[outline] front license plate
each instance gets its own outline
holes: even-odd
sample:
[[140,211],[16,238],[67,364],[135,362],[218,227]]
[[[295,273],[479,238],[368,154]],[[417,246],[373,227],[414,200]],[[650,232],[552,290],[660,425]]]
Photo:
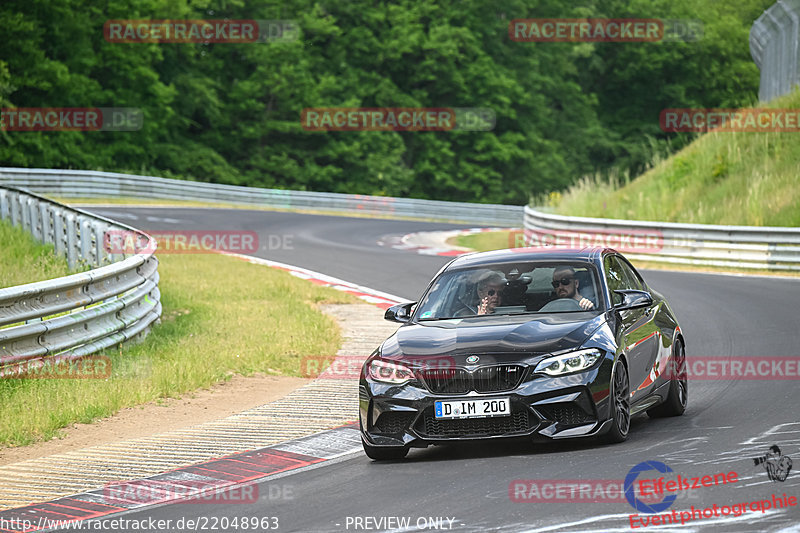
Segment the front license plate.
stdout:
[[510,402],[508,398],[492,398],[494,399],[452,400],[435,401],[435,418],[440,419],[463,418],[476,418],[506,416],[510,416]]

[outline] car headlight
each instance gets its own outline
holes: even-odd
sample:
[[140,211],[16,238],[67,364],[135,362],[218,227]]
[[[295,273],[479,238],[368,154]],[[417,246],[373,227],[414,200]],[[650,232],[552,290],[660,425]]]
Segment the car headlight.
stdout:
[[546,358],[537,364],[534,372],[541,372],[551,376],[558,376],[588,369],[594,365],[602,356],[601,351],[596,349],[588,349],[586,350],[580,350]]
[[414,378],[413,372],[406,366],[377,359],[373,359],[368,366],[368,373],[371,378],[377,381],[393,384],[403,384]]

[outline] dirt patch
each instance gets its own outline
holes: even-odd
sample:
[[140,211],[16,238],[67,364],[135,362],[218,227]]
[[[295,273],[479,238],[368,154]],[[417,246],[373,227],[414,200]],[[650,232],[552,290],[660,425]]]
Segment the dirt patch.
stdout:
[[64,429],[60,438],[21,447],[0,449],[0,466],[88,447],[129,439],[147,436],[192,426],[215,420],[280,399],[292,391],[312,381],[311,379],[279,376],[262,376],[244,377],[236,375],[229,381],[204,390],[196,391],[180,399],[168,399],[122,410],[113,416],[90,424],[76,424]]

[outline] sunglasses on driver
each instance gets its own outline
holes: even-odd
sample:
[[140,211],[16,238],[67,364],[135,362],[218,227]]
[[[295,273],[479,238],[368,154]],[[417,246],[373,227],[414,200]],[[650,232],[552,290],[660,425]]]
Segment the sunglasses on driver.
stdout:
[[554,280],[552,283],[552,287],[557,288],[561,285],[566,286],[573,282],[575,278],[563,278],[559,280]]

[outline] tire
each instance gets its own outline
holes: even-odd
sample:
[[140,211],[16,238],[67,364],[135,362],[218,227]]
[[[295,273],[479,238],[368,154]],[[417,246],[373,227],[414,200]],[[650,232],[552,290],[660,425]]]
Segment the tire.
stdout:
[[610,397],[612,402],[611,415],[612,422],[610,430],[604,435],[602,440],[607,443],[619,443],[623,442],[627,439],[630,428],[630,400],[629,379],[625,366],[621,361],[617,361],[614,367]]
[[679,416],[684,413],[688,402],[688,384],[686,364],[685,350],[682,342],[678,339],[673,346],[673,360],[670,368],[675,369],[674,374],[671,378],[667,398],[664,402],[646,411],[650,418],[657,418]]
[[391,460],[401,460],[408,454],[408,447],[404,446],[380,447],[370,445],[362,438],[362,444],[366,455],[371,459],[376,461]]

